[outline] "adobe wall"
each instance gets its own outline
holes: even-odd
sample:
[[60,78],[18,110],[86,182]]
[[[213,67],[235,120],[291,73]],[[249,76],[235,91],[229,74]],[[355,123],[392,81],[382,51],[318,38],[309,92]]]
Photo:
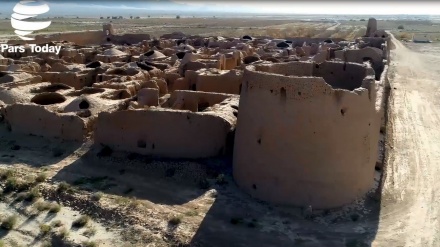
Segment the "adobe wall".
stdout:
[[89,69],[79,72],[73,72],[69,71],[63,72],[41,72],[35,73],[42,77],[42,80],[53,83],[62,83],[75,88],[76,89],[80,89],[87,86],[91,86],[95,81],[96,77],[96,73],[94,69]]
[[[292,45],[293,47],[298,46],[303,46],[304,42],[308,45],[310,45],[314,43],[320,43],[324,41],[330,39],[328,38],[316,38],[298,37],[289,37],[291,38],[287,38],[284,40],[291,41],[292,41]],[[341,41],[345,41],[345,39],[339,38],[331,38],[331,40],[335,43],[337,43]]]
[[185,110],[189,110],[193,112],[198,112],[200,107],[206,108],[208,106],[212,106],[221,102],[229,98],[234,97],[234,95],[228,94],[215,93],[195,91],[183,90],[175,90],[170,96],[169,100],[161,106],[176,109]]
[[150,40],[150,35],[148,34],[124,34],[122,35],[113,35],[111,38],[111,42],[117,44],[134,44],[139,43],[145,40]]
[[318,64],[314,64],[313,71],[313,76],[317,77],[321,77],[329,84],[334,88],[338,88],[352,90],[362,86],[364,78],[371,75],[374,80],[374,70],[365,66],[361,64],[347,62],[347,63],[335,61],[328,61],[323,63]]
[[225,119],[211,114],[203,113],[195,113],[188,111],[181,111],[157,109],[158,110],[149,109],[151,110],[134,110],[122,111],[111,113],[100,113],[97,121],[97,125],[94,136],[96,144],[101,144],[109,146],[113,149],[148,155],[173,158],[202,158],[215,156],[223,154],[227,149],[227,137],[231,130],[232,126]]
[[197,75],[196,86],[197,91],[222,93],[229,94],[240,94],[240,88],[242,80],[242,72],[237,70],[231,70],[226,72],[220,71],[217,75],[216,73],[212,73],[208,70],[200,73]]
[[385,64],[384,70],[378,83],[381,87],[378,87],[377,95],[378,99],[376,101],[376,108],[379,112],[381,117],[381,129],[387,128],[386,127],[386,110],[385,112],[387,101],[387,96],[386,94],[390,87],[388,72],[389,66]]
[[[93,45],[100,44],[106,41],[106,35],[104,31],[100,30],[98,31],[91,31],[71,32],[67,32],[51,34],[37,35],[35,36],[35,40],[32,41],[32,44],[41,44],[48,43],[52,41],[67,41],[75,43],[77,45]],[[131,44],[142,42],[144,40],[149,40],[151,35],[145,34],[125,34],[123,35],[113,35],[109,36],[112,43],[122,44],[126,43]],[[17,40],[9,40],[7,44],[25,44],[27,41]]]
[[[358,88],[353,91],[332,88],[323,78],[311,77],[292,77],[255,71],[255,67],[249,65],[244,72],[242,92],[240,98],[240,109],[235,138],[233,164],[233,176],[239,187],[253,196],[276,204],[302,206],[310,205],[314,208],[330,208],[342,206],[364,195],[373,186],[375,165],[377,157],[380,117],[376,109],[376,85],[373,76],[366,77],[361,84],[370,89]],[[338,65],[331,65],[323,68],[322,73]],[[344,83],[334,81],[337,86]],[[355,67],[345,67],[347,71]]]
[[368,60],[370,60],[376,75],[376,79],[379,80],[380,76],[383,71],[384,67],[384,61],[383,63],[384,55],[381,49],[373,47],[366,47],[362,49],[350,49],[342,51],[335,51],[335,57],[342,60],[347,62],[362,63]]
[[295,61],[293,62],[282,63],[278,63],[272,64],[273,63],[259,64],[255,65],[257,71],[265,72],[284,75],[289,76],[312,76],[313,74],[313,68],[314,64],[311,62],[299,62]]
[[13,132],[25,134],[31,134],[39,136],[59,138],[65,140],[83,141],[88,133],[89,128],[83,119],[73,113],[55,113],[48,110],[43,106],[32,104],[13,104],[7,106],[4,110],[4,116],[6,122]]
[[257,71],[265,72],[288,76],[298,76],[303,77],[305,76],[322,77],[327,83],[336,88],[342,88],[352,90],[362,85],[364,78],[368,75],[374,76],[374,71],[362,65],[354,63],[347,63],[335,61],[327,61],[322,63],[318,63],[305,61],[292,61],[294,62],[276,63],[265,63],[254,65]]
[[[32,44],[40,44],[47,43],[53,41],[64,41],[64,40],[68,41],[73,42],[78,45],[86,45],[97,44],[101,43],[104,37],[104,34],[102,30],[98,31],[93,31],[73,32],[69,32],[50,34],[40,35],[36,35],[34,41],[32,41]],[[23,44],[27,42],[18,40],[10,40],[7,44]]]

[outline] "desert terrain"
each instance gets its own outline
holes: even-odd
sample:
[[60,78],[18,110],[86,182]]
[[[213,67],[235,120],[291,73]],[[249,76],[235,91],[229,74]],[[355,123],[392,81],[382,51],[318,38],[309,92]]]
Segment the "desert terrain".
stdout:
[[[397,21],[378,21],[379,25],[392,33],[391,61],[389,65],[390,93],[387,107],[386,130],[382,134],[380,160],[384,154],[384,168],[375,172],[374,186],[362,199],[337,209],[316,210],[305,218],[304,209],[297,207],[277,206],[253,198],[239,189],[233,178],[231,157],[195,159],[167,159],[114,150],[94,145],[92,141],[76,142],[10,132],[6,124],[0,124],[0,172],[2,192],[0,206],[2,224],[0,246],[309,246],[361,247],[366,246],[436,246],[440,244],[439,233],[437,189],[436,175],[440,172],[437,166],[439,159],[439,133],[436,128],[439,116],[436,79],[440,71],[436,66],[440,60],[440,47],[438,43],[418,44],[403,42],[399,25],[405,25],[405,32],[431,32],[425,28],[434,24],[430,22],[413,20],[403,23]],[[348,20],[328,21],[319,19],[315,21],[246,19],[227,20],[219,18],[151,18],[135,20],[111,20],[117,33],[147,33],[155,37],[178,31],[194,35],[240,37],[244,35],[283,38],[293,37],[354,39],[365,34],[367,21]],[[73,19],[57,20],[45,33],[92,30],[100,30],[107,19]],[[0,29],[1,39],[9,40],[10,29]],[[0,20],[0,27],[8,27],[7,20]]]

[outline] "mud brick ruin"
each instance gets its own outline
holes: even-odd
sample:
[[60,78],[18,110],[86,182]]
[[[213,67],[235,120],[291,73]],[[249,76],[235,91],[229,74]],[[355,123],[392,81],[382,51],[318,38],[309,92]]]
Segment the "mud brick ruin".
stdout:
[[[36,36],[36,44],[62,46],[61,53],[32,54],[28,49],[25,53],[5,52],[0,55],[0,104],[3,123],[13,132],[82,142],[88,140],[112,149],[159,157],[196,159],[229,155],[233,155],[233,176],[239,188],[257,198],[277,204],[300,206],[311,205],[315,208],[331,208],[341,206],[363,196],[373,185],[378,149],[379,133],[384,124],[385,88],[388,82],[387,75],[390,39],[386,32],[377,29],[376,19],[369,19],[366,35],[353,41],[295,37],[281,40],[268,37],[209,37],[189,36],[178,32],[165,35],[157,39],[145,34],[116,35],[112,24],[105,24],[102,31],[66,33]],[[9,44],[24,45],[23,41],[10,41]]]

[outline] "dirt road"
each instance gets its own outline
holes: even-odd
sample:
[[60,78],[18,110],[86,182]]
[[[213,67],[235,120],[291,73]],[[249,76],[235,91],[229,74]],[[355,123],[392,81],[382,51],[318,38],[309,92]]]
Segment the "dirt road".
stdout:
[[392,130],[392,137],[389,143],[389,153],[386,179],[383,191],[383,198],[378,232],[373,246],[403,246],[407,247],[422,246],[440,246],[439,218],[440,200],[440,88],[439,80],[440,72],[440,54],[426,54],[416,49],[409,49],[400,42],[393,38],[396,48],[393,52],[393,58],[391,72],[391,89],[389,120],[388,130]]
[[326,29],[328,31],[332,31],[337,30],[335,29],[341,25],[341,23],[337,22],[339,23],[337,23],[334,25]]

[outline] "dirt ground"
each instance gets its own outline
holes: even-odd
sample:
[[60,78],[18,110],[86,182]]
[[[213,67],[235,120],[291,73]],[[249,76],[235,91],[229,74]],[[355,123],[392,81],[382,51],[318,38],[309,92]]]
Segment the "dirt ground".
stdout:
[[[342,25],[335,28],[335,21],[321,21],[317,18],[312,21],[303,21],[296,19],[271,19],[237,18],[212,18],[187,17],[182,19],[170,18],[119,19],[111,20],[95,18],[81,19],[71,19],[67,18],[59,19],[52,19],[52,23],[50,27],[34,34],[39,34],[91,30],[101,30],[103,23],[112,22],[116,33],[120,34],[129,33],[147,33],[154,37],[158,37],[164,34],[179,31],[189,35],[214,36],[219,36],[242,37],[243,35],[262,36],[272,36],[277,38],[296,37],[332,37],[352,39],[365,33],[365,23],[360,22],[355,25]],[[14,39],[14,33],[9,20],[0,20],[0,38],[4,39],[9,38]]]
[[388,143],[389,155],[387,162],[386,178],[383,193],[383,202],[381,208],[379,229],[375,242],[377,246],[440,246],[439,217],[439,188],[440,184],[437,179],[440,171],[439,163],[440,159],[440,132],[438,128],[440,121],[440,102],[439,97],[440,93],[438,81],[440,70],[438,66],[440,61],[439,44],[418,44],[408,43],[408,48],[394,39],[396,48],[393,52],[393,58],[391,75],[392,79],[390,102],[389,123],[388,128],[392,136]]

